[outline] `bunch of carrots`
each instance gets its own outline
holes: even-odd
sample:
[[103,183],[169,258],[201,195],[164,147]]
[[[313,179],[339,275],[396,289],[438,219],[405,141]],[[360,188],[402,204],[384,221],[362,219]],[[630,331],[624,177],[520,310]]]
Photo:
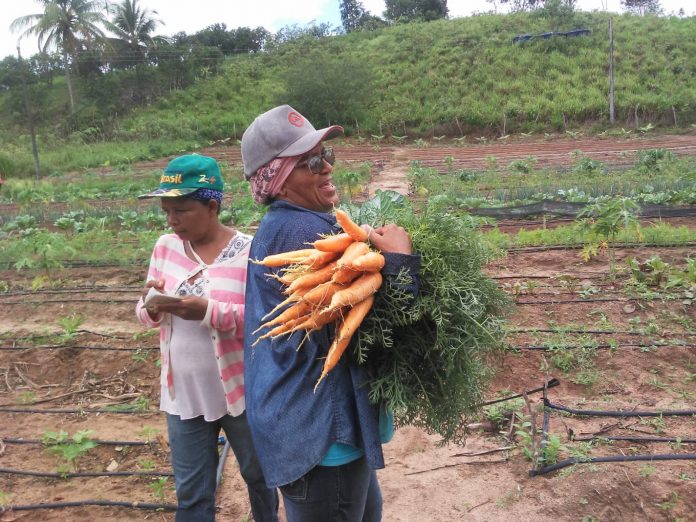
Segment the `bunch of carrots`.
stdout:
[[348,346],[353,335],[373,306],[375,294],[382,284],[381,270],[385,262],[383,255],[369,248],[367,232],[354,222],[344,211],[337,209],[335,213],[338,223],[345,232],[319,239],[312,243],[312,248],[271,255],[259,261],[252,261],[268,267],[283,267],[280,274],[273,276],[286,286],[284,292],[287,298],[265,316],[264,320],[285,307],[279,315],[261,325],[253,334],[265,329],[271,329],[257,338],[254,345],[266,337],[272,339],[298,331],[306,331],[305,338],[312,332],[330,323],[336,323],[336,336],[328,351],[317,386],[337,364]]

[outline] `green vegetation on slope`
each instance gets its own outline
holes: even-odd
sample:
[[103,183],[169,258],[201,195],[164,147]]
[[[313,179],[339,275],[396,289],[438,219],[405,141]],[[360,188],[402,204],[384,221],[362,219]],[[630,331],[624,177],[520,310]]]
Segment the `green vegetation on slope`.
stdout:
[[[583,125],[608,126],[608,13],[576,13],[572,20],[559,24],[536,14],[520,13],[508,15],[489,15],[411,24],[318,39],[300,38],[259,54],[228,58],[218,74],[199,79],[194,86],[153,102],[150,106],[120,118],[113,117],[112,143],[106,147],[90,144],[90,154],[82,155],[83,145],[95,140],[89,128],[73,133],[66,144],[55,141],[49,123],[42,127],[38,142],[49,171],[125,162],[192,149],[214,139],[239,138],[245,128],[258,113],[278,103],[289,101],[318,125],[339,122],[345,125],[349,133],[422,136],[437,135],[499,136],[506,133],[563,129]],[[687,18],[621,15],[614,18],[616,110],[618,126],[655,125],[691,125],[696,119],[696,61],[687,57],[696,55],[696,18]],[[30,163],[28,135],[3,132],[0,154],[9,154],[25,172]],[[513,44],[514,35],[546,32],[552,29],[590,28],[592,35],[570,38],[559,37]],[[46,152],[58,148],[60,153]]]

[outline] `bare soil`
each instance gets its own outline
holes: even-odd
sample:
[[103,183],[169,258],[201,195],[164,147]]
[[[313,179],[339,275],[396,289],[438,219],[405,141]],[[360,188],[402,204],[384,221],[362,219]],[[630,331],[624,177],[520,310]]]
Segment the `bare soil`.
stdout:
[[[55,288],[30,289],[35,272],[3,271],[0,276],[11,288],[0,296],[0,452],[0,491],[9,496],[4,502],[17,506],[91,499],[148,503],[175,503],[171,479],[159,490],[153,476],[117,476],[56,478],[21,475],[16,471],[54,472],[155,471],[170,473],[163,416],[158,412],[157,337],[137,324],[133,310],[144,274],[139,268],[68,268],[54,274]],[[518,303],[509,317],[508,347],[494,361],[497,371],[488,393],[490,400],[537,387],[553,376],[562,383],[548,391],[550,401],[578,409],[656,411],[696,409],[696,334],[693,301],[681,291],[666,292],[656,299],[639,299],[627,292],[628,274],[610,275],[605,254],[584,263],[575,249],[510,253],[485,269]],[[509,419],[491,432],[489,425],[473,426],[465,445],[438,445],[438,437],[412,427],[400,427],[385,449],[387,467],[379,472],[384,498],[385,522],[448,521],[571,521],[696,520],[696,460],[583,463],[537,477],[528,476],[533,463],[522,454],[519,436],[511,442]],[[673,437],[696,440],[696,417],[599,417],[571,416],[555,412],[550,417],[549,429],[564,445],[581,453],[582,443],[568,439],[592,434]],[[555,353],[530,348],[558,339],[559,333],[548,332],[561,324],[571,330],[601,332],[586,335],[606,348],[593,349],[594,383],[578,384],[580,375],[576,368],[564,373],[552,364]],[[11,521],[173,520],[173,514],[144,509],[89,506],[4,512],[0,519]],[[69,464],[37,444],[18,444],[15,439],[39,439],[46,430],[73,433],[90,428],[99,440],[121,442],[114,445],[101,445]],[[232,455],[227,460],[218,499],[220,521],[244,521],[250,507]],[[683,457],[696,454],[695,443],[618,442],[593,444],[589,457],[672,454]],[[683,267],[694,249],[683,248],[619,249],[616,253],[619,266],[633,256],[643,259],[656,254],[671,265]],[[384,158],[382,173],[403,163],[393,159],[394,149],[350,146],[354,158]],[[58,322],[74,314],[84,319],[71,337]],[[437,161],[434,154],[451,155],[445,147],[409,151]],[[624,141],[591,140],[593,146],[619,151]],[[500,157],[507,144],[488,153],[487,145],[476,146],[479,159],[490,153]],[[112,411],[128,404],[145,405],[145,411],[119,413]],[[664,147],[685,137],[672,137],[650,143],[649,148]],[[538,143],[538,150],[522,146],[517,155],[537,154],[548,144]],[[404,178],[396,172],[388,184],[404,190]],[[529,395],[531,411],[536,411],[542,397],[538,393]],[[582,344],[581,334],[567,332],[563,340]],[[574,289],[562,284],[564,274],[577,283]],[[687,226],[696,226],[696,219],[681,218]],[[574,150],[578,140],[561,140]],[[65,408],[78,413],[52,413]],[[144,447],[126,443],[149,441]],[[541,412],[534,421],[541,428]]]

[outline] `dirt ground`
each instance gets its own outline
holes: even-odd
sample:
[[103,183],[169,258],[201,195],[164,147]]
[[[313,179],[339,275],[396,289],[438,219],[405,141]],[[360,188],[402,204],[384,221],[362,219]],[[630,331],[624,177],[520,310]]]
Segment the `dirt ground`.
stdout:
[[[136,323],[133,307],[141,288],[142,268],[134,267],[67,268],[55,274],[56,288],[31,290],[34,272],[0,271],[0,281],[9,282],[9,291],[0,295],[0,492],[10,496],[2,502],[15,505],[92,500],[173,504],[172,477],[166,483],[151,475],[50,477],[17,474],[22,472],[170,472],[163,418],[157,411],[158,397],[157,338]],[[520,436],[511,442],[509,417],[491,431],[490,424],[473,425],[465,445],[439,446],[437,437],[412,427],[398,428],[393,441],[385,446],[386,468],[378,472],[384,497],[385,522],[456,521],[696,521],[696,416],[589,417],[552,413],[548,429],[565,447],[561,459],[573,454],[592,457],[674,454],[680,459],[578,464],[531,478],[532,462],[522,454]],[[696,360],[693,298],[675,291],[653,299],[637,299],[627,291],[628,274],[610,277],[605,254],[585,264],[575,250],[511,252],[486,269],[518,303],[509,319],[508,347],[494,360],[497,371],[487,395],[492,399],[536,388],[554,376],[561,384],[547,391],[550,402],[584,410],[665,411],[696,409]],[[87,505],[79,507],[4,512],[0,517],[4,521],[174,520],[171,513],[136,508]],[[557,325],[565,326],[564,341],[587,342],[586,337],[571,331],[592,330],[595,380],[581,385],[578,370],[563,372],[553,365],[554,353],[534,348],[558,341]],[[111,441],[68,463],[35,442],[47,431],[74,433],[88,429],[101,441]],[[245,489],[232,456],[226,462],[218,499],[220,521],[243,521],[249,512]],[[693,248],[618,249],[617,264],[624,266],[628,257],[646,258],[657,253],[665,262],[683,268]],[[576,439],[593,435],[679,438],[672,442],[596,442],[590,447],[569,439],[571,433]],[[520,413],[536,412],[535,425],[541,429],[540,393],[533,393]],[[403,176],[385,177],[389,185],[405,190]],[[74,332],[65,324],[72,315],[83,319]],[[373,150],[366,146],[353,152],[368,156]],[[140,405],[140,411],[126,412],[124,405]],[[696,217],[684,223],[696,228]]]

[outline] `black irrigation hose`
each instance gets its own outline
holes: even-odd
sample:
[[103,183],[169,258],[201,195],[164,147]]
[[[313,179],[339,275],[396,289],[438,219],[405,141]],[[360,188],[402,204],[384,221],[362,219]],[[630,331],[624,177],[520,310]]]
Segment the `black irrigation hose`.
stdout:
[[629,302],[634,301],[637,299],[627,298],[593,298],[591,299],[577,299],[567,300],[545,301],[515,301],[515,305],[530,305],[553,304],[570,304],[581,303],[604,302]]
[[[626,348],[637,348],[635,349],[650,348],[670,347],[679,348],[691,348],[696,347],[696,344],[663,343],[657,344],[647,344],[629,343],[612,345],[610,344],[603,343],[592,346],[582,345],[566,345],[560,346],[557,348],[568,349],[575,349],[584,348],[603,349]],[[528,346],[521,346],[511,347],[512,350],[552,351],[555,349],[548,346],[538,345],[532,345]]]
[[172,477],[175,475],[171,472],[146,471],[132,472],[128,472],[124,471],[120,472],[88,472],[66,473],[59,473],[21,470],[10,468],[0,468],[0,473],[49,478],[70,478],[93,477],[114,477],[127,476],[150,477]]
[[[148,441],[116,441],[93,439],[93,441],[100,445],[113,446],[147,446],[160,444],[160,442],[156,440]],[[39,439],[8,438],[4,438],[0,437],[0,442],[8,444],[26,444],[43,445],[43,442]],[[219,440],[217,444],[225,444],[225,440]]]
[[523,393],[510,396],[503,398],[485,402],[477,405],[474,407],[481,407],[506,401],[521,397],[534,393],[540,392],[546,389],[558,386],[561,382],[556,378],[552,378],[546,382],[544,386],[528,390]]
[[71,345],[38,345],[36,346],[0,346],[0,351],[16,351],[21,350],[44,349],[69,349],[90,350],[113,351],[138,352],[146,352],[158,350],[160,348],[119,348],[115,347],[93,346]]
[[122,507],[132,508],[157,511],[176,511],[177,506],[172,504],[158,504],[142,502],[108,501],[110,500],[94,500],[90,499],[81,501],[61,502],[21,505],[9,505],[0,511],[0,513],[4,512],[21,511],[44,509],[56,509],[72,507],[93,506]]
[[[495,280],[502,279],[555,279],[559,276],[541,275],[531,275],[517,274],[519,275],[495,276],[489,276],[490,278]],[[575,272],[572,276],[578,279],[597,279],[606,277],[610,274],[600,273],[595,273],[583,275]]]
[[[523,253],[542,252],[552,250],[575,250],[584,248],[586,246],[582,244],[573,244],[569,245],[553,245],[529,247],[514,247],[502,248],[509,253]],[[644,248],[683,248],[696,246],[696,242],[685,242],[680,244],[668,243],[664,244],[658,243],[620,243],[612,245],[615,248],[623,248],[627,249]]]
[[133,304],[137,302],[137,300],[131,299],[45,299],[36,301],[34,300],[10,301],[0,301],[0,304],[5,305],[33,305],[49,303],[106,303],[110,304],[117,303],[129,303]]
[[0,407],[0,413],[16,413],[39,414],[89,414],[93,413],[118,414],[149,415],[160,413],[157,411],[127,411],[104,409],[34,409],[22,408]]
[[601,410],[582,410],[570,408],[562,405],[551,403],[548,399],[544,399],[544,407],[552,409],[562,411],[576,415],[587,416],[625,417],[653,417],[676,416],[689,416],[696,415],[696,410],[677,410],[655,411],[623,411]]
[[110,293],[142,292],[142,287],[90,287],[87,286],[83,287],[74,287],[58,290],[32,290],[7,292],[0,294],[1,297],[12,296],[36,295],[57,294],[84,294],[85,292]]
[[[569,333],[578,334],[616,335],[624,335],[641,336],[646,335],[642,332],[614,330],[567,330],[562,328],[554,329],[513,329],[507,329],[507,333],[548,333],[565,334]],[[696,336],[696,331],[694,332],[660,332],[660,337],[671,336]]]
[[610,456],[603,457],[573,458],[564,460],[554,464],[535,469],[529,470],[529,476],[532,477],[552,472],[565,467],[580,463],[624,462],[635,461],[645,461],[674,460],[696,460],[696,454],[654,454],[656,455]]
[[657,442],[678,443],[691,444],[696,443],[696,439],[692,438],[666,437],[648,437],[626,436],[605,436],[597,435],[599,436],[579,437],[573,437],[571,441],[616,441],[639,442]]
[[[146,446],[159,444],[159,441],[116,441],[106,440],[90,439],[100,445],[111,446]],[[8,438],[0,437],[0,441],[7,444],[24,444],[43,445],[43,442],[39,439]]]

